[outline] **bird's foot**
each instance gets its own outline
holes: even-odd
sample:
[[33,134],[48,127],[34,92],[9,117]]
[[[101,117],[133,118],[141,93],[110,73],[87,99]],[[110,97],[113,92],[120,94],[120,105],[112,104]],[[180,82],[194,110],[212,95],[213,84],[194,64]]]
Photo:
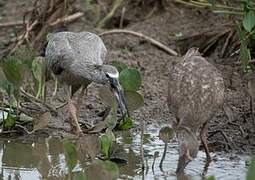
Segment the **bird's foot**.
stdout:
[[84,136],[84,133],[81,131],[76,131],[75,135],[76,134],[79,138],[80,137]]

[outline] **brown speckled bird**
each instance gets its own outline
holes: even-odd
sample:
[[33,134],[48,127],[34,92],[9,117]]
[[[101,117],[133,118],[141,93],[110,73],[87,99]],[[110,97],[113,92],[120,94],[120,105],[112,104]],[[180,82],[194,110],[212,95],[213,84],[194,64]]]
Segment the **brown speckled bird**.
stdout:
[[[107,52],[106,48],[101,38],[94,34],[89,32],[81,32],[77,33],[71,32],[60,32],[52,34],[48,41],[45,53],[45,57],[47,61],[47,69],[50,69],[55,75],[59,81],[68,85],[71,86],[71,95],[68,106],[69,110],[69,115],[70,123],[72,128],[76,134],[82,134],[82,131],[79,125],[77,115],[78,117],[79,107],[85,90],[90,83],[93,82],[101,84],[108,84],[113,93],[117,100],[123,115],[127,112],[126,104],[122,89],[118,80],[119,74],[116,68],[110,65],[105,65],[103,64],[105,60]],[[76,91],[81,88],[82,87],[81,94],[76,105],[73,99],[73,96]]]
[[206,135],[209,121],[215,114],[219,107],[223,106],[224,96],[224,82],[221,74],[214,65],[210,64],[206,59],[201,56],[196,48],[191,48],[186,54],[183,59],[179,62],[171,69],[168,83],[168,97],[167,101],[170,110],[176,118],[176,122],[173,122],[173,126],[176,130],[179,146],[179,158],[176,173],[182,173],[189,162],[196,157],[199,149],[198,135],[199,135],[206,153],[207,162],[209,163],[211,160],[207,144]]

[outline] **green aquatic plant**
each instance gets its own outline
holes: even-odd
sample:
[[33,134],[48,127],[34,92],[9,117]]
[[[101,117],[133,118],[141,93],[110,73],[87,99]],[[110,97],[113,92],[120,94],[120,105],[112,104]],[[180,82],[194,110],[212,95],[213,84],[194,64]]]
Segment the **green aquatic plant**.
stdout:
[[[127,102],[127,108],[129,112],[133,111],[143,106],[144,104],[144,100],[143,96],[137,91],[140,89],[142,82],[141,76],[139,71],[135,68],[130,68],[125,64],[121,62],[117,61],[112,61],[112,63],[111,64],[117,68],[119,72],[119,77],[120,83],[123,89],[125,98]],[[100,96],[103,102],[104,102],[111,107],[111,111],[115,113],[116,115],[117,111],[117,103],[115,99],[109,89],[109,88],[102,87],[99,91]],[[117,122],[117,116],[113,117],[112,116],[112,121],[116,121],[116,127],[121,130],[129,129],[132,125],[133,123],[133,119],[127,114],[123,116],[121,120]]]

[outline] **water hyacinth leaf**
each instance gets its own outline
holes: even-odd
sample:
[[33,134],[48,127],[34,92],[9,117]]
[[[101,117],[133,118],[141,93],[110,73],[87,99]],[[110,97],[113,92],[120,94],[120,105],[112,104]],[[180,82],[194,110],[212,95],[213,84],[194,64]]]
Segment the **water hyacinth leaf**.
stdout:
[[47,127],[50,121],[51,117],[51,116],[50,112],[46,112],[44,113],[38,117],[38,118],[34,120],[34,124],[33,131],[34,131],[45,128]]
[[64,147],[64,150],[65,158],[68,168],[69,172],[71,172],[74,168],[76,166],[77,160],[77,154],[75,144],[74,144],[71,142],[67,140],[66,139],[63,143]]
[[246,31],[251,32],[252,30],[255,26],[255,12],[252,10],[250,10],[246,13],[245,13],[243,21],[243,27],[244,27]]
[[139,93],[134,91],[124,91],[125,98],[127,103],[127,107],[129,111],[133,111],[143,106],[144,104],[144,100],[143,96]]
[[138,70],[134,68],[129,68],[131,69],[124,69],[120,74],[120,78],[119,76],[120,83],[122,86],[124,90],[134,91],[138,91],[141,85],[141,78],[140,74]]
[[122,130],[126,130],[131,128],[133,124],[133,120],[130,116],[129,118],[127,115],[125,116],[124,117],[120,122],[118,126],[118,129]]
[[5,74],[5,75],[8,80],[9,81],[17,86],[21,86],[22,80],[22,76],[21,71],[22,66],[20,62],[14,57],[9,57],[11,58],[5,59],[2,63],[3,70]]
[[16,120],[17,118],[12,115],[9,113],[8,113],[7,117],[4,121],[3,126],[4,129],[9,129],[13,127],[14,127],[14,126],[16,122]]
[[112,65],[117,68],[118,72],[121,73],[121,71],[127,68],[128,68],[127,65],[121,62],[117,61],[112,61],[111,64]]
[[109,157],[109,153],[111,145],[112,145],[112,141],[110,137],[105,134],[104,134],[100,137],[101,143],[101,149],[103,154],[107,157]]
[[159,138],[165,143],[169,143],[170,141],[174,136],[174,129],[169,127],[164,127],[160,129],[159,134]]
[[117,106],[117,103],[110,89],[106,86],[101,86],[99,89],[99,95],[101,99],[103,102],[111,107],[113,107]]
[[255,176],[255,157],[253,157],[249,166],[248,172],[247,173],[246,180],[254,180]]

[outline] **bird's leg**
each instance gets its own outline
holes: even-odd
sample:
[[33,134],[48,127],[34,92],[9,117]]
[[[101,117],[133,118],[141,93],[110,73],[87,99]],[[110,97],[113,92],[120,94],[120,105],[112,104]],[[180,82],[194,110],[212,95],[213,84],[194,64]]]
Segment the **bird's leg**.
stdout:
[[82,86],[82,89],[78,97],[77,104],[77,117],[79,112],[80,112],[81,107],[80,107],[83,101],[83,97],[85,93],[87,93],[86,87],[84,86]]
[[[77,104],[76,108],[77,106],[77,112],[76,113],[78,117],[79,111],[80,113],[82,103],[84,98],[84,95],[87,94],[87,86],[82,86],[82,89],[78,97]],[[84,123],[85,127],[88,129],[92,128],[90,127],[92,126],[88,123]],[[86,106],[84,107],[85,111],[85,115],[86,113]]]
[[207,142],[206,136],[208,127],[208,122],[205,122],[202,127],[201,131],[200,132],[200,136],[203,146],[205,150],[206,155],[206,159],[207,163],[210,163],[211,162],[211,158],[208,147]]
[[74,103],[74,100],[71,98],[70,97],[68,104],[69,114],[69,118],[72,131],[73,131],[78,135],[82,135],[83,133],[78,122],[77,113],[77,108]]

